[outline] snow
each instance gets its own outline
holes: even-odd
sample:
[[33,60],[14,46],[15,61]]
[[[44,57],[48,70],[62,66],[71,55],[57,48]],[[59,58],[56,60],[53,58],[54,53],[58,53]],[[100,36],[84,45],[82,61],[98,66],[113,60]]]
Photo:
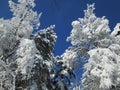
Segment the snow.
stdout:
[[72,24],[73,28],[79,28],[80,26],[80,22],[76,20],[77,21],[73,21]]
[[[108,89],[112,86],[114,81],[113,78],[115,77],[114,73],[117,68],[117,65],[115,61],[113,61],[114,59],[117,60],[118,56],[108,48],[98,48],[96,49],[90,50],[88,53],[90,56],[89,60],[87,64],[85,64],[85,68],[89,71],[86,71],[86,73],[90,72],[90,76],[91,80],[93,78],[98,78],[101,80],[97,82],[101,83],[99,84],[101,85],[97,88]],[[84,80],[83,82],[85,82]]]
[[[96,90],[100,89],[104,90],[108,90],[109,89],[113,86],[119,86],[120,82],[120,40],[120,23],[119,23],[115,26],[114,30],[110,30],[109,23],[109,21],[105,16],[101,17],[97,17],[94,13],[94,4],[87,6],[87,10],[84,10],[84,17],[79,19],[72,22],[72,27],[73,27],[70,35],[67,39],[67,41],[70,41],[72,45],[70,51],[69,48],[67,52],[67,49],[63,55],[62,54],[63,61],[67,66],[71,66],[71,62],[73,62],[77,59],[80,59],[81,63],[83,60],[85,63],[83,66],[85,71],[84,72],[82,78],[82,89],[85,90],[90,90],[88,89]],[[112,32],[112,33],[109,32],[113,31]]]
[[[112,85],[117,86],[119,86],[120,82],[120,38],[119,34],[120,28],[120,23],[117,24],[111,34],[110,35],[109,21],[104,16],[102,17],[97,17],[94,13],[94,4],[87,6],[87,10],[84,10],[85,15],[84,17],[74,21],[71,24],[73,28],[70,35],[66,40],[71,41],[72,47],[68,48],[61,56],[61,62],[63,62],[62,66],[66,68],[59,73],[65,76],[69,79],[70,79],[70,73],[72,73],[67,71],[71,69],[78,67],[78,62],[76,61],[80,60],[86,62],[84,66],[84,71],[81,82],[82,82],[82,89],[85,90],[96,90],[100,89],[105,90],[110,89]],[[43,59],[39,52],[33,39],[31,41],[30,38],[31,33],[32,34],[33,30],[38,28],[40,25],[39,19],[41,15],[31,9],[35,7],[35,5],[34,0],[18,0],[18,3],[16,3],[11,0],[9,0],[9,3],[10,9],[13,13],[13,18],[12,18],[8,20],[0,19],[0,57],[0,84],[4,84],[4,86],[8,87],[13,86],[12,89],[13,89],[17,88],[15,86],[16,74],[20,71],[22,75],[30,75],[35,61],[36,61],[37,63],[36,58],[42,61],[42,64],[45,64],[50,74],[53,69],[53,61],[48,60],[43,60]],[[55,26],[53,25],[43,30],[34,35],[38,38],[42,40],[52,47],[52,46],[56,40],[57,37],[53,30]],[[9,68],[12,69],[2,58],[6,58],[6,56],[10,54],[13,49],[15,50],[14,55],[9,58],[6,59],[6,62],[8,59],[11,66],[13,63],[17,62],[18,68],[15,69],[15,71],[9,70]],[[60,89],[61,90],[65,90],[65,83],[63,79],[57,82],[57,84]],[[32,81],[32,85],[30,86],[30,90],[38,90],[38,87],[36,82]],[[42,82],[41,88],[44,90],[48,90],[47,85],[46,83]],[[53,73],[51,74],[50,75],[50,79],[53,79],[57,76]],[[78,85],[72,90],[80,90],[80,85]],[[53,54],[51,49],[49,57],[53,59]],[[20,42],[17,48],[17,45],[16,47],[17,42],[18,41]],[[80,63],[81,67],[83,66],[81,62]],[[22,77],[23,80],[26,77]],[[0,89],[3,89],[2,85]],[[11,57],[13,58],[15,59],[11,59]],[[49,77],[45,77],[46,79]],[[27,88],[23,89],[27,90]]]
[[69,77],[70,77],[68,71],[64,70],[63,71],[62,69],[61,74],[66,76]]
[[36,46],[33,40],[26,39],[22,39],[20,43],[19,48],[17,51],[17,55],[18,59],[17,57],[17,62],[19,66],[19,68],[22,73],[23,74],[30,73],[33,66],[33,64],[35,60],[36,59],[34,59],[37,52]]
[[66,50],[64,54],[62,55],[61,55],[64,65],[66,65],[68,67],[74,67],[75,68],[73,64],[75,61],[76,63],[77,57],[77,53],[71,50]]
[[58,81],[58,83],[57,83],[59,88],[61,89],[59,90],[65,90],[64,87],[64,85],[62,81]]
[[30,90],[38,90],[37,86],[35,82],[32,82],[34,83],[30,86]]
[[35,7],[35,5],[34,0],[18,0],[19,3],[24,4],[31,5],[29,6]]
[[[32,73],[31,72],[33,68],[34,62],[37,60],[43,60],[42,55],[41,57],[40,53],[37,48],[33,38],[31,39],[30,37],[33,31],[33,30],[38,29],[38,28],[40,25],[39,19],[41,15],[34,11],[33,10],[33,9],[35,6],[34,0],[18,0],[18,2],[13,0],[8,0],[10,9],[12,11],[13,15],[14,16],[10,19],[5,19],[1,18],[0,21],[0,61],[0,84],[1,90],[14,90],[19,88],[19,87],[16,86],[16,82],[18,84],[19,82],[20,88],[21,89],[28,90],[29,87],[29,90],[37,90],[38,87],[36,82],[33,77],[31,79]],[[54,32],[52,31],[54,26],[54,24],[52,28],[52,25],[50,28],[52,32],[53,33],[49,32],[51,33],[54,40],[52,42],[45,38],[43,38],[44,41],[52,44],[53,45],[55,40],[56,40],[56,36]],[[30,78],[32,82],[30,84],[29,82],[25,82],[26,87],[22,87],[25,86],[22,84],[20,85],[20,81],[25,80],[29,79],[28,78]],[[52,69],[51,64],[53,62],[45,62],[49,69]],[[44,90],[48,90],[46,84],[46,83],[43,85],[44,89]],[[13,70],[12,71],[12,66],[15,69]],[[47,31],[48,30],[43,31],[46,33]],[[20,79],[16,81],[19,77]],[[26,75],[27,76],[29,77],[26,78]],[[52,47],[52,46],[50,47],[51,49]],[[53,53],[51,52],[50,52],[51,54]],[[14,66],[15,64],[16,66],[16,67]],[[39,78],[38,76],[37,78]],[[22,80],[21,79],[22,77]],[[32,86],[31,84],[32,83]]]
[[18,0],[18,2],[21,2],[17,4],[11,0],[9,0],[9,4],[10,8],[13,13],[14,17],[11,19],[11,23],[12,23],[14,28],[17,28],[17,33],[20,38],[23,37],[27,38],[31,35],[32,31],[40,26],[39,19],[41,15],[42,14],[37,14],[37,12],[35,12],[31,9],[35,6],[34,0]]
[[50,73],[51,69],[52,71],[53,65],[51,64],[54,64],[50,61],[45,60],[43,63],[46,65],[47,65],[47,67]]
[[112,82],[108,74],[108,72],[107,74],[105,70],[103,70],[103,74],[102,72],[100,83],[102,84],[100,84],[100,88],[105,89],[103,88],[108,89],[109,89],[113,83]]
[[105,17],[101,17],[101,18],[95,16],[94,12],[93,14],[94,6],[93,8],[94,4],[92,5],[88,5],[88,9],[86,10],[85,11],[85,16],[83,18],[79,18],[79,20],[76,20],[72,22],[72,26],[73,28],[71,32],[71,34],[67,39],[67,40],[72,42],[70,43],[74,46],[80,45],[84,43],[84,44],[88,44],[89,42],[92,43],[98,40],[98,39],[102,39],[103,37],[107,37],[107,35],[109,35],[110,30],[109,25],[108,27],[109,22]]
[[81,86],[76,86],[76,87],[72,89],[74,90],[81,90],[80,87]]
[[117,23],[117,24],[111,34],[111,36],[116,36],[118,32],[119,30],[120,32],[120,23]]
[[109,48],[110,50],[118,55],[120,55],[120,45],[118,44],[113,44],[109,46]]

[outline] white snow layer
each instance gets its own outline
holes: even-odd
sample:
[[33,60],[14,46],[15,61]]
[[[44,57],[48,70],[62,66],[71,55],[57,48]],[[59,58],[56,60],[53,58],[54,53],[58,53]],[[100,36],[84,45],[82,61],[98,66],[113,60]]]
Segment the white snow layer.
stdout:
[[31,71],[33,64],[35,60],[34,58],[37,51],[36,46],[35,48],[35,44],[33,40],[26,39],[22,39],[20,43],[19,48],[17,51],[17,56],[18,56],[17,60],[19,67],[19,68],[23,74],[29,73]]

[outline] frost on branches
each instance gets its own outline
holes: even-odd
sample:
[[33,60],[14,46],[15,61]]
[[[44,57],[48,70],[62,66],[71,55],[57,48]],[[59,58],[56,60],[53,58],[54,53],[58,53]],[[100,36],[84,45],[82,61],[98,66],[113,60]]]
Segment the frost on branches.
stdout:
[[[120,22],[116,25],[113,31],[109,29],[109,21],[104,17],[97,17],[94,13],[94,4],[87,6],[87,10],[84,10],[84,17],[79,19],[72,22],[73,30],[72,28],[71,35],[66,39],[71,42],[72,46],[69,47],[61,56],[55,57],[53,53],[54,49],[54,45],[57,37],[54,31],[55,26],[53,25],[47,28],[34,33],[32,33],[34,30],[39,28],[40,24],[39,20],[41,15],[32,10],[35,6],[34,0],[18,0],[18,2],[14,2],[11,0],[9,0],[10,9],[13,13],[13,17],[7,20],[3,18],[0,19],[0,77],[0,90],[68,90],[72,88],[74,90],[120,90]],[[84,72],[82,76],[82,80],[77,80],[75,73],[76,70],[80,70],[81,66],[84,68]],[[77,72],[77,77],[79,74]]]
[[[115,27],[113,31],[111,30],[110,29],[108,24],[109,24],[108,20],[104,17],[97,17],[94,13],[94,4],[90,5],[87,5],[87,10],[84,10],[84,17],[72,22],[73,30],[72,28],[71,35],[66,39],[71,42],[73,50],[74,51],[70,53],[77,53],[76,55],[78,59],[81,59],[78,61],[81,61],[85,63],[83,67],[84,67],[84,72],[82,76],[82,82],[81,80],[82,86],[82,90],[119,90],[120,88],[120,47],[120,24],[118,23]],[[71,58],[73,62],[77,59]],[[64,58],[67,57],[66,55]],[[77,62],[80,63],[82,62]]]
[[9,0],[9,5],[10,9],[13,13],[13,17],[10,19],[5,20],[4,18],[0,18],[0,54],[0,90],[68,90],[69,86],[71,85],[70,81],[73,75],[74,78],[76,76],[75,75],[73,71],[68,65],[59,59],[54,57],[53,50],[54,52],[54,44],[56,40],[57,37],[54,31],[55,26],[53,25],[45,29],[41,30],[36,30],[39,32],[32,33],[34,30],[39,28],[40,24],[39,20],[41,14],[36,13],[38,12],[32,11],[35,6],[34,0],[19,0],[16,2],[11,1],[13,0]]

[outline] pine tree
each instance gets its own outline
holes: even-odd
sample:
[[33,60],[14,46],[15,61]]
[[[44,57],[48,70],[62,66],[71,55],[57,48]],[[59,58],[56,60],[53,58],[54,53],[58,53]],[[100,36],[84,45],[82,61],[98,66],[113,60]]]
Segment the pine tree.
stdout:
[[[94,11],[94,4],[87,6],[87,10],[84,10],[84,17],[72,22],[73,30],[72,28],[71,34],[68,38],[68,39],[66,40],[71,41],[72,46],[71,46],[73,50],[72,49],[72,53],[76,52],[75,56],[73,56],[79,58],[78,63],[84,62],[84,72],[82,76],[82,82],[81,80],[82,86],[82,90],[119,90],[120,81],[119,80],[119,62],[120,64],[119,55],[119,47],[120,49],[119,36],[120,26],[118,23],[111,34],[111,31],[108,24],[109,24],[108,20],[104,17],[100,17],[102,18],[96,16],[93,11]],[[70,58],[72,62],[76,61],[76,59],[74,58]],[[65,57],[67,57],[66,55]]]
[[[55,58],[53,53],[54,49],[54,44],[55,42],[57,37],[54,31],[55,26],[53,25],[47,28],[42,30],[38,30],[40,24],[39,20],[41,15],[34,11],[33,9],[35,6],[34,0],[18,0],[18,2],[14,2],[11,0],[9,0],[9,3],[10,9],[13,13],[13,17],[7,20],[2,18],[0,20],[0,71],[0,90],[68,90],[69,87],[71,83],[70,78],[71,80],[72,76],[76,77],[75,76],[72,69],[71,68],[66,66],[61,59],[59,59]],[[38,31],[33,34],[33,32],[36,28]]]

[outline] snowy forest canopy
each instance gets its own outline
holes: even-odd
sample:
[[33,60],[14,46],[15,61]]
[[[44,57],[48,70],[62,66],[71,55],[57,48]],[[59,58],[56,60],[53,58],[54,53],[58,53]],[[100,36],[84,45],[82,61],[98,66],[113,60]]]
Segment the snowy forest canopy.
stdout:
[[[88,5],[86,10],[84,10],[84,17],[79,18],[71,23],[73,28],[70,35],[66,40],[71,42],[71,47],[70,45],[61,56],[57,56],[55,57],[53,52],[54,50],[54,45],[56,41],[57,37],[56,33],[54,31],[56,25],[52,25],[47,28],[42,30],[38,30],[40,25],[40,20],[41,13],[39,14],[33,10],[35,6],[34,0],[19,0],[16,2],[9,0],[9,6],[12,13],[13,13],[13,17],[9,19],[0,18],[0,90],[120,90],[120,23],[116,24],[114,30],[109,29],[109,20],[104,17],[97,17],[94,13],[94,4]],[[78,79],[80,73],[75,73],[78,71],[83,72],[81,79]],[[35,29],[39,32],[32,33]]]

